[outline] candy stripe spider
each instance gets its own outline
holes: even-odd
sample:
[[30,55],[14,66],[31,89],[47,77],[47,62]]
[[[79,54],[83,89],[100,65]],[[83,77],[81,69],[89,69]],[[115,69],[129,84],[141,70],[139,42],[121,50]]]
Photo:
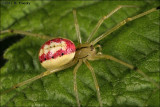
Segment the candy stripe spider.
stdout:
[[[22,86],[26,84],[31,82],[48,75],[68,68],[76,64],[77,64],[74,69],[73,71],[74,79],[74,88],[77,104],[80,107],[80,100],[79,100],[77,87],[76,76],[78,69],[81,65],[83,63],[85,63],[89,70],[90,70],[93,77],[94,83],[96,88],[99,105],[102,107],[103,105],[102,101],[99,87],[97,79],[93,68],[88,61],[88,60],[92,60],[107,59],[114,61],[123,65],[138,72],[152,83],[158,88],[159,88],[159,85],[139,69],[136,67],[120,60],[112,56],[104,54],[100,51],[102,50],[100,45],[96,45],[96,44],[110,34],[118,29],[122,26],[129,22],[146,15],[152,12],[157,11],[160,7],[154,8],[149,10],[145,12],[132,17],[126,19],[122,21],[118,24],[112,28],[108,31],[104,33],[95,39],[96,40],[91,41],[93,37],[103,22],[103,21],[107,19],[116,12],[120,9],[126,7],[134,7],[136,6],[123,5],[121,6],[119,6],[112,11],[101,19],[99,21],[95,27],[85,43],[82,43],[81,36],[78,23],[76,14],[76,10],[73,10],[73,13],[76,31],[79,44],[76,48],[76,50],[75,57],[69,63],[62,66],[60,66],[54,69],[50,69],[34,77],[23,82],[19,83],[15,85],[11,88],[0,94],[4,94],[9,92],[12,90]],[[6,33],[13,33],[25,35],[30,36],[38,37],[48,39],[52,39],[49,37],[44,35],[44,36],[16,30],[5,30],[0,32],[1,34]]]

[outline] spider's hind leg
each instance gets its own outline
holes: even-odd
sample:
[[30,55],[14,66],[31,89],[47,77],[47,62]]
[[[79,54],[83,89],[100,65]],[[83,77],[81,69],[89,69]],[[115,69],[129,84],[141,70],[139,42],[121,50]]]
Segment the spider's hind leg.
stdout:
[[43,72],[40,74],[29,79],[19,83],[11,87],[10,89],[3,91],[0,90],[0,98],[2,94],[6,94],[11,91],[15,89],[30,83],[43,77],[51,74],[57,72],[68,68],[76,64],[77,62],[76,58],[75,60],[74,60],[69,63],[65,65],[61,66],[58,68],[51,70],[50,70]]
[[51,39],[51,37],[44,35],[36,34],[28,32],[17,30],[7,29],[9,30],[6,30],[0,31],[0,35],[3,34],[7,33],[16,34],[25,35],[25,36],[38,37],[44,39]]

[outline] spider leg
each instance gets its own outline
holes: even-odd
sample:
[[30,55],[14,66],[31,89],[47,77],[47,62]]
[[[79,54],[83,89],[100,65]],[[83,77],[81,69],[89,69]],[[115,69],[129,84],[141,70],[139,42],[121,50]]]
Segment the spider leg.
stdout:
[[105,59],[103,58],[108,59],[114,61],[123,65],[131,69],[136,71],[140,74],[145,78],[151,82],[153,84],[159,89],[160,89],[160,87],[156,82],[146,75],[146,74],[136,67],[132,65],[122,61],[112,56],[108,55],[97,55],[96,57],[95,55],[93,59],[95,60],[98,59]]
[[77,88],[76,75],[77,72],[79,67],[81,66],[82,62],[82,60],[80,60],[74,69],[73,73],[74,75],[74,89],[77,102],[78,106],[79,107],[80,107],[80,101],[79,100]]
[[78,22],[77,18],[76,11],[77,10],[73,9],[74,22],[75,24],[76,32],[78,40],[79,43],[82,44],[80,31],[79,28]]
[[44,39],[51,39],[51,37],[44,35],[36,34],[28,32],[17,30],[13,30],[10,29],[6,30],[0,31],[0,34],[8,33],[17,34],[29,36],[34,37],[38,37]]
[[122,21],[118,24],[112,28],[108,31],[107,31],[100,36],[98,37],[89,44],[94,45],[101,40],[110,34],[118,29],[123,26],[127,23],[136,19],[144,16],[148,14],[158,10],[159,8],[158,6],[157,8],[153,8],[147,11],[132,17],[126,19]]
[[63,70],[72,66],[77,63],[77,60],[74,60],[69,63],[63,66],[62,66],[59,68],[53,69],[55,70],[46,71],[40,74],[25,81],[19,83],[15,85],[11,88],[3,92],[0,92],[0,95],[7,93],[17,88],[29,83],[34,81],[38,79],[53,73],[56,72],[61,71],[59,70]]
[[102,48],[101,45],[97,45],[93,48],[98,48],[99,49],[97,54],[102,54],[101,50],[102,52]]
[[98,100],[100,104],[100,107],[104,106],[103,105],[101,99],[99,87],[96,77],[95,73],[93,68],[87,60],[83,60],[84,62],[90,70],[92,74],[93,80],[94,78],[94,82],[97,92]]
[[89,43],[87,42],[91,42],[90,41],[99,28],[103,22],[107,19],[112,15],[122,8],[127,7],[136,7],[138,6],[130,5],[120,5],[117,7],[108,14],[104,16],[100,19],[95,27],[88,38],[86,42]]

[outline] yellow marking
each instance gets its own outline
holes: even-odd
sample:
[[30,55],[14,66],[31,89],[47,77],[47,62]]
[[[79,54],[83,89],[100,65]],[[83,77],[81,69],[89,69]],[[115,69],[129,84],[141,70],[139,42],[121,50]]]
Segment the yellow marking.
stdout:
[[73,60],[74,56],[75,56],[75,52],[72,53],[58,57],[57,58],[44,61],[41,63],[43,67],[47,69],[47,70],[51,70],[59,67],[64,65],[68,63],[72,60]]
[[41,49],[40,48],[39,56],[41,56],[43,54],[43,50]]
[[44,53],[45,54],[49,53],[48,52],[49,45],[45,45],[43,49]]
[[52,47],[55,47],[53,48],[48,49],[48,51],[52,52],[53,54],[57,52],[58,50],[63,49],[61,50],[66,50],[67,46],[65,42],[63,40],[61,43],[57,43],[53,42],[49,45]]
[[67,43],[66,45],[65,41],[60,42],[62,43],[51,42],[51,44],[49,45],[45,45],[43,49],[40,49],[39,55],[40,57],[43,53],[46,54],[50,51],[51,52],[54,54],[55,53],[59,50],[62,49],[62,50],[66,50],[67,46]]

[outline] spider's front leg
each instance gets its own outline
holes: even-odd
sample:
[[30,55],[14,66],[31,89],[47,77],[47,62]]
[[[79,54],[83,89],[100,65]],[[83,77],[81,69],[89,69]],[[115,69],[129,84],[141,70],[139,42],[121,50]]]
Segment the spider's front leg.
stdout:
[[142,71],[135,66],[132,65],[122,61],[112,56],[108,55],[100,54],[102,55],[99,55],[93,56],[93,60],[104,59],[108,59],[114,61],[123,65],[131,69],[136,71],[140,74],[145,78],[151,82],[153,84],[159,89],[160,89],[160,86],[153,80],[149,77]]
[[51,37],[44,35],[36,34],[28,32],[17,30],[7,29],[9,30],[6,30],[0,31],[0,35],[3,34],[7,33],[18,34],[28,36],[34,37],[38,37],[44,39],[51,39]]
[[160,6],[156,7],[158,8],[153,8],[147,11],[132,17],[126,19],[122,21],[118,24],[112,28],[108,31],[107,31],[98,37],[89,44],[94,45],[97,43],[101,40],[103,39],[110,34],[118,29],[123,26],[127,23],[134,20],[144,16],[151,13],[159,10],[160,8]]
[[133,7],[131,8],[136,7],[138,6],[130,5],[120,5],[118,6],[108,14],[104,16],[100,19],[95,27],[88,38],[86,42],[89,43],[92,38],[95,34],[104,21],[110,17],[111,16],[122,8],[129,7]]

